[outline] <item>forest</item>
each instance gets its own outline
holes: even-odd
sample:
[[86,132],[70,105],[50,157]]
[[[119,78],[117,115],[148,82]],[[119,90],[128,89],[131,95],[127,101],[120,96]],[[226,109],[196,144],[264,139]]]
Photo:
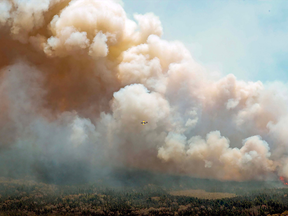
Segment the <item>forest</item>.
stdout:
[[[278,188],[267,184],[262,184],[258,182],[258,187],[253,188],[256,184],[255,182],[235,183],[233,188],[232,182],[222,182],[222,189],[219,182],[211,180],[206,180],[182,178],[175,182],[175,180],[167,177],[165,183],[161,184],[147,184],[143,182],[140,184],[130,184],[122,181],[114,186],[106,184],[109,181],[100,181],[81,184],[69,184],[63,185],[40,182],[27,178],[20,179],[0,178],[0,215],[200,215],[279,215],[288,209],[288,187],[283,186]],[[171,195],[170,191],[182,189],[200,188],[213,192],[219,191],[226,192],[234,192],[237,196],[232,198],[212,199],[200,199],[196,197]],[[210,187],[203,188],[210,182]]]

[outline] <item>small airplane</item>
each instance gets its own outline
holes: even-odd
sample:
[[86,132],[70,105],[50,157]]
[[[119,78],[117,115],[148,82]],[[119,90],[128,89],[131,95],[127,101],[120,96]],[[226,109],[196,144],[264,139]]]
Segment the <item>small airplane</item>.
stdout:
[[141,124],[144,125],[148,123],[147,121],[142,121]]

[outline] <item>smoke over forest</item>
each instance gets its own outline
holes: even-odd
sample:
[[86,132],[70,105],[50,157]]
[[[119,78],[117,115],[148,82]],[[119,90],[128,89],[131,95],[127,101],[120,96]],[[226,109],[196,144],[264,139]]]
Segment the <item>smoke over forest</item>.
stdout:
[[[1,0],[0,5],[0,171],[2,175],[15,177],[30,174],[49,181],[66,177],[86,179],[125,168],[163,173],[188,175],[193,177],[240,181],[249,180],[268,180],[281,176],[288,178],[287,132],[288,118],[288,99],[283,82],[266,85],[260,82],[249,82],[237,80],[232,71],[230,75],[219,77],[214,76],[200,64],[196,62],[182,43],[178,41],[166,41],[161,38],[163,31],[159,18],[152,13],[134,15],[134,20],[128,19],[124,10],[120,4],[111,0],[31,0],[27,1],[15,0]],[[139,124],[143,120],[149,123],[145,125]]]

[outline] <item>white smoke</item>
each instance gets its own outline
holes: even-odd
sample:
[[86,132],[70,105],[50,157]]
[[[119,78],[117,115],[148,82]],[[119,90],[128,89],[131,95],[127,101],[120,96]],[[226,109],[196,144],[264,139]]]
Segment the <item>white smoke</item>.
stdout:
[[[231,75],[217,79],[194,60],[181,42],[169,42],[160,38],[163,32],[160,20],[154,14],[134,15],[135,21],[128,19],[121,5],[113,0],[60,0],[32,1],[5,0],[0,2],[0,29],[1,45],[0,76],[0,152],[2,162],[21,163],[30,172],[42,170],[49,172],[66,164],[84,163],[84,167],[123,166],[186,174],[193,176],[226,180],[268,179],[274,173],[287,177],[287,135],[285,127],[288,123],[287,100],[287,89],[284,83],[264,85],[260,82],[244,82]],[[2,171],[9,173],[10,166],[2,165]],[[144,126],[139,123],[144,120],[149,122]]]

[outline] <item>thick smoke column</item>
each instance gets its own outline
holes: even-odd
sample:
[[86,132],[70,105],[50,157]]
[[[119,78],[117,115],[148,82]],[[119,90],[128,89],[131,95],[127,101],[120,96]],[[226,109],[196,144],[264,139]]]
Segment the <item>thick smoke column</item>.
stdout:
[[[22,172],[36,174],[52,179],[56,179],[59,172],[76,172],[82,176],[94,170],[121,166],[224,180],[268,179],[275,174],[288,178],[287,134],[286,127],[288,123],[287,94],[277,83],[265,86],[260,82],[246,82],[237,80],[232,74],[217,80],[192,58],[188,50],[179,42],[169,42],[161,39],[162,27],[158,17],[152,14],[134,15],[135,22],[127,18],[122,6],[113,0],[49,0],[39,1],[1,0],[0,5],[0,162],[1,173],[9,175],[17,175]],[[150,122],[144,126],[139,123],[143,120]]]

